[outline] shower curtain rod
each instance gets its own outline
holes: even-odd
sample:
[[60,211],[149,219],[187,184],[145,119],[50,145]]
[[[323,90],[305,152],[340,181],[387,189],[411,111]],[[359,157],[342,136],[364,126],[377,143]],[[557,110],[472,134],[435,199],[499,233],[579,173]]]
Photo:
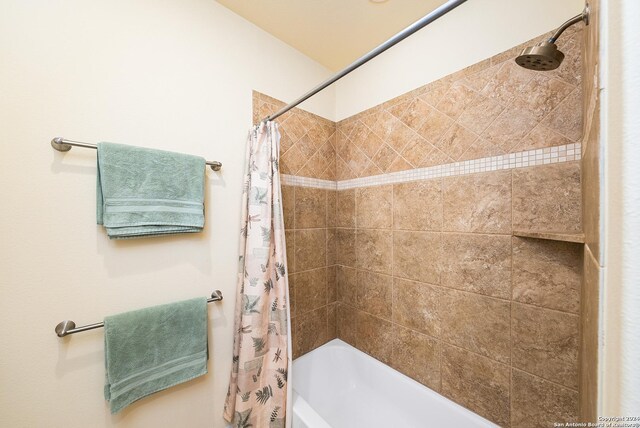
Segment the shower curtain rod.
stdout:
[[419,20],[415,22],[363,56],[348,66],[297,99],[284,107],[275,113],[263,119],[262,122],[273,120],[300,104],[332,84],[377,56],[398,43],[449,12],[463,3],[468,0],[451,0],[431,12]]

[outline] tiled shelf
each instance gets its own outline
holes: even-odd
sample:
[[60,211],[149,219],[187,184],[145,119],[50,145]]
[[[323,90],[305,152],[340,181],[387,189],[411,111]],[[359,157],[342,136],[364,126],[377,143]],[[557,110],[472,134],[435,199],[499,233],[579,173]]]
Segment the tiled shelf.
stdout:
[[522,231],[514,231],[512,235],[519,237],[540,239],[549,240],[568,242],[577,243],[584,243],[584,234],[580,233],[566,233],[544,232]]

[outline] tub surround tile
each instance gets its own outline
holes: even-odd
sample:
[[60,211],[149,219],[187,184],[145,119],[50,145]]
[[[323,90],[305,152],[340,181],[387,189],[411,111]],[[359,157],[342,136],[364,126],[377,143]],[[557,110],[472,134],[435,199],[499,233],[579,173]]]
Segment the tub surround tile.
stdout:
[[394,276],[434,284],[440,284],[441,256],[441,237],[439,233],[421,232],[395,231],[393,235],[393,268]]
[[460,404],[501,426],[508,427],[510,420],[509,404],[510,398],[510,367],[470,352],[444,344],[442,350],[442,386],[441,393]]
[[409,329],[394,325],[393,328],[393,341],[391,362],[390,366],[435,391],[439,392],[441,387],[440,368],[440,348],[441,346],[437,340]]
[[326,268],[327,274],[327,285],[326,283],[327,291],[327,303],[330,304],[336,302],[338,299],[337,276],[337,265],[331,265]]
[[390,229],[392,225],[392,198],[393,200],[392,186],[377,186],[373,187],[365,187],[356,189],[356,205],[357,209],[356,222],[358,228]]
[[336,263],[340,265],[354,267],[356,266],[356,236],[355,229],[348,229],[336,228],[335,233],[336,259]]
[[442,180],[437,179],[433,180],[424,180],[393,185],[393,208],[394,230],[413,230],[436,231],[442,230]]
[[440,336],[440,326],[441,322],[439,312],[440,301],[442,292],[439,287],[413,281],[394,278],[393,283],[392,311],[393,315],[393,322],[399,325],[436,337]]
[[556,382],[573,389],[578,389],[578,339],[579,319],[577,315],[570,314],[514,303],[512,307],[512,350],[513,366],[546,379]]
[[326,208],[327,206],[326,217],[326,224],[328,228],[333,228],[337,226],[336,222],[337,218],[336,219],[337,205],[337,192],[334,190],[327,190],[327,203]]
[[392,263],[392,232],[390,231],[367,229],[357,229],[356,234],[356,266],[360,269],[381,273],[390,274]]
[[362,310],[370,314],[384,319],[391,320],[392,306],[391,307],[392,295],[392,288],[393,280],[391,276],[378,274],[362,270],[357,272],[357,307]]
[[505,299],[509,299],[511,294],[511,237],[506,235],[454,234],[444,233],[443,238],[443,255],[441,285],[453,288]]
[[336,226],[344,228],[355,228],[355,189],[338,191],[336,195]]
[[326,266],[326,229],[305,229],[305,230],[295,230],[295,264],[297,272]]
[[549,427],[558,422],[568,422],[577,421],[578,417],[578,393],[574,391],[513,368],[512,374],[511,401],[511,426],[516,427]]
[[298,187],[295,191],[295,229],[312,228],[322,228],[326,227],[326,190],[307,187]]
[[338,303],[332,303],[327,306],[327,333],[328,335],[327,340],[329,341],[337,338],[337,311]]
[[475,294],[448,289],[443,289],[440,301],[439,313],[441,318],[441,337],[444,341],[506,364],[510,363],[510,302],[491,298]]
[[502,233],[507,234],[511,233],[511,171],[506,171],[476,174],[466,176],[448,177],[443,179],[443,227],[444,231],[488,233]]
[[513,219],[514,229],[523,230],[556,232],[577,233],[582,231],[581,212],[581,177],[580,164],[576,162],[565,163],[513,170]]
[[356,269],[343,266],[337,266],[336,271],[336,276],[338,295],[338,300],[343,303],[356,307],[357,305],[357,273]]
[[356,347],[357,332],[358,316],[358,312],[353,307],[340,303],[339,302],[336,313],[337,325],[337,337],[347,343],[355,347]]
[[285,230],[285,241],[288,274],[295,273],[295,235],[294,231]]
[[304,354],[320,346],[328,341],[327,306],[323,307],[304,314],[296,315],[296,330],[294,336],[296,338],[294,346],[294,352],[299,356]]
[[295,186],[281,186],[282,192],[283,216],[285,229],[294,229],[295,203]]
[[321,268],[295,274],[296,300],[296,309],[298,314],[301,315],[327,305],[327,289],[326,268]]
[[[295,274],[289,274],[288,277],[289,302],[290,310],[290,316],[294,319],[297,313],[296,308],[297,310],[296,299],[295,278]],[[293,323],[292,326],[293,328]]]
[[582,245],[578,244],[535,239],[513,237],[513,300],[538,306],[577,314],[579,309],[579,298],[582,267]]
[[582,92],[580,87],[576,87],[560,104],[557,108],[544,118],[542,122],[546,126],[573,141],[580,141],[583,135],[582,104]]
[[386,364],[390,364],[392,355],[393,335],[393,324],[389,322],[366,313],[362,311],[357,311],[357,348]]

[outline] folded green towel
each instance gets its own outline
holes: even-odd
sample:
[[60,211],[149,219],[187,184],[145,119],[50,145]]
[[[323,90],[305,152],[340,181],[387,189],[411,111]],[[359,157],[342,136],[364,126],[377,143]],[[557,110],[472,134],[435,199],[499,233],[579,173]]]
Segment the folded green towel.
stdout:
[[126,238],[201,231],[204,225],[204,191],[205,159],[195,156],[110,143],[99,143],[97,161],[98,166],[97,181],[97,223],[104,225],[110,238]]
[[115,414],[131,403],[153,393],[163,390],[207,373],[208,348],[207,343],[207,302],[204,297],[134,311],[108,317],[104,319],[105,339],[105,354],[106,376],[104,393],[111,406],[111,413]]

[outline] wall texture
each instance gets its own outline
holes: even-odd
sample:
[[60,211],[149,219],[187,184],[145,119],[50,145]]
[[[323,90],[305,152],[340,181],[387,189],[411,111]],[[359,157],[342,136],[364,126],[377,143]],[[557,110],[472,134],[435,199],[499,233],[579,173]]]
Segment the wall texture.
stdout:
[[[223,427],[222,413],[231,363],[241,195],[246,135],[252,121],[252,89],[260,89],[284,99],[292,99],[326,77],[330,72],[211,0],[114,1],[34,1],[4,1],[0,3],[0,139],[0,180],[3,198],[0,213],[0,319],[5,328],[0,355],[0,425],[8,427]],[[196,154],[224,162],[221,173],[206,172],[206,223],[204,233],[169,237],[112,242],[95,222],[95,151],[76,148],[65,154],[54,151],[48,143],[55,135],[89,142],[110,141]],[[210,294],[213,289],[223,290],[225,301],[210,305],[210,374],[140,401],[113,418],[103,397],[104,371],[102,330],[94,330],[61,340],[54,335],[54,325],[68,318],[81,325],[100,321],[108,314]],[[305,108],[332,118],[335,98],[330,90],[315,97]]]

